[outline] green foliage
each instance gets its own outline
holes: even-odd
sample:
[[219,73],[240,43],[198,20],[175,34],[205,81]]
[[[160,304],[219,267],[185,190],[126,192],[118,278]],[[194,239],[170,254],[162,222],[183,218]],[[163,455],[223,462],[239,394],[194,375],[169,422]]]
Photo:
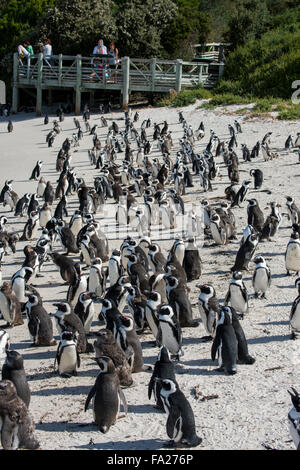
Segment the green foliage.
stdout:
[[294,105],[289,109],[285,109],[285,110],[280,112],[278,116],[278,119],[281,120],[290,120],[295,121],[300,119],[300,105]]
[[115,16],[118,33],[118,39],[122,55],[128,55],[132,57],[150,58],[151,57],[162,57],[164,53],[161,43],[161,37],[164,31],[173,19],[177,12],[177,8],[175,4],[172,0],[123,0],[118,2],[118,8]]
[[112,12],[112,4],[110,0],[56,0],[54,7],[48,11],[41,23],[39,31],[40,39],[43,40],[48,37],[51,39],[54,53],[75,54],[90,55],[99,39],[103,39],[105,43],[115,38],[116,32],[116,27],[114,18]]
[[0,56],[3,57],[6,53],[14,51],[14,45],[19,43],[30,36],[31,32],[36,26],[39,19],[46,11],[48,7],[54,5],[54,0],[9,0],[1,5],[0,18]]
[[224,35],[225,41],[232,43],[232,47],[234,48],[238,45],[243,45],[246,41],[260,37],[264,33],[269,20],[269,15],[266,0],[238,0],[228,24],[228,28]]
[[191,46],[192,44],[205,42],[211,29],[211,24],[209,15],[200,11],[199,0],[177,0],[178,11],[173,20],[168,26],[162,35],[162,45],[170,58],[177,57],[188,60],[193,58],[193,50]]
[[178,107],[187,106],[195,103],[197,99],[209,99],[212,95],[210,91],[200,86],[189,89],[183,89],[181,92],[177,93],[173,90],[157,102],[157,106],[167,106]]

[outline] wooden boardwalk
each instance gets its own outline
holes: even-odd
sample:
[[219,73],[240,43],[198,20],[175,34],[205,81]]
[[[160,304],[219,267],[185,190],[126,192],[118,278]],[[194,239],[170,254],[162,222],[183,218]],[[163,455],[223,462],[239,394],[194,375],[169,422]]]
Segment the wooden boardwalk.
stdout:
[[33,55],[21,61],[15,52],[14,59],[13,84],[13,96],[12,111],[17,112],[19,104],[19,89],[36,89],[36,109],[37,115],[41,115],[42,105],[42,90],[75,90],[75,114],[81,114],[81,92],[93,92],[97,90],[119,90],[122,96],[123,110],[128,107],[130,93],[135,91],[151,93],[167,93],[172,89],[178,92],[183,88],[188,88],[200,84],[206,88],[211,88],[223,74],[224,63],[214,63],[213,72],[209,72],[209,64],[200,62],[187,62],[180,60],[138,59],[123,57],[116,71],[103,68],[104,59],[90,57],[57,55],[44,59],[43,54]]

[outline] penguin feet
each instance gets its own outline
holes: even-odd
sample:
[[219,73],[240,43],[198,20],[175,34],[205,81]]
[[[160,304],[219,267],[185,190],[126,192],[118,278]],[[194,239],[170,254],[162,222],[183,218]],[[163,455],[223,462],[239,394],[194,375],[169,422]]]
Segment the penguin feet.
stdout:
[[201,339],[201,342],[208,342],[212,341],[213,337],[212,339],[212,336],[205,336],[199,339]]
[[238,359],[237,363],[240,364],[250,365],[254,363],[256,360],[256,359],[252,357],[250,355],[244,358]]

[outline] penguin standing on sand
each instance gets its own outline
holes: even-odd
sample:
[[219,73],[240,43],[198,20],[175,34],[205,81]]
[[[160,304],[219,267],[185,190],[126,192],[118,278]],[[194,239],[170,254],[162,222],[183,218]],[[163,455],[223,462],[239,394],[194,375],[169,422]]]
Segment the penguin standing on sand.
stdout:
[[33,274],[33,268],[29,266],[25,266],[20,269],[12,276],[11,281],[12,289],[16,295],[18,299],[21,304],[25,304],[28,300],[26,296],[26,285]]
[[97,339],[94,343],[95,353],[96,357],[106,356],[110,358],[113,362],[116,368],[120,382],[121,387],[129,387],[134,385],[131,373],[131,368],[129,364],[125,353],[121,347],[117,342],[112,332],[105,328],[97,332],[96,335]]
[[291,387],[291,392],[289,389],[288,391],[291,397],[292,402],[293,406],[289,412],[288,414],[289,426],[289,431],[297,450],[300,450],[300,394],[294,389],[296,388]]
[[103,267],[101,258],[96,258],[91,261],[90,271],[88,281],[88,290],[96,295],[96,296],[101,297],[105,294],[107,275],[108,267]]
[[47,224],[51,219],[52,217],[52,213],[51,206],[47,203],[45,203],[42,207],[39,212],[39,224],[41,228],[45,228]]
[[1,418],[0,425],[1,443],[4,450],[30,449],[34,450],[39,447],[39,443],[35,437],[34,432],[34,424],[31,416],[24,402],[17,394],[16,388],[12,381],[8,380],[2,380],[0,383],[0,400]]
[[211,351],[211,355],[213,362],[216,358],[216,355],[218,355],[218,362],[219,366],[218,371],[222,371],[225,370],[228,374],[233,375],[237,373],[237,368],[236,366],[238,358],[238,350],[237,341],[234,329],[232,323],[231,312],[227,309],[222,308],[220,313],[220,317],[218,321],[216,331],[216,335],[213,342]]
[[258,237],[255,233],[251,233],[251,228],[253,232],[253,227],[251,227],[250,232],[247,237],[245,241],[243,241],[236,255],[235,263],[231,270],[232,272],[236,271],[249,270],[248,267],[249,263],[251,260],[258,244]]
[[247,194],[249,190],[251,181],[250,180],[247,180],[243,181],[241,188],[238,190],[235,196],[231,205],[231,207],[239,206],[240,208],[240,204],[242,204],[246,198]]
[[117,337],[122,336],[123,338],[119,341],[121,345],[126,345],[124,349],[134,351],[129,360],[129,362],[131,365],[132,373],[136,373],[147,370],[151,370],[151,367],[144,365],[142,349],[141,344],[136,332],[136,328],[134,320],[129,316],[125,316],[124,314],[120,316],[120,320],[121,324],[119,328],[119,332],[117,333]]
[[166,429],[168,437],[172,440],[168,443],[168,447],[184,448],[187,447],[197,447],[202,441],[201,437],[197,437],[194,414],[190,404],[176,382],[170,379],[158,379],[161,385],[160,394],[167,417]]
[[296,339],[300,337],[300,278],[296,278],[295,285],[298,291],[298,295],[294,301],[291,309],[289,321],[291,332],[291,339]]
[[248,303],[248,292],[246,287],[242,279],[242,273],[236,270],[233,274],[226,297],[224,302],[226,306],[230,303],[230,304],[241,316],[243,319],[244,314],[247,313],[249,308]]
[[169,379],[176,383],[174,362],[171,359],[170,353],[164,345],[160,350],[154,368],[148,387],[148,397],[150,401],[152,393],[153,392],[156,404],[156,409],[164,410],[163,403],[160,394],[161,387],[161,383],[158,379]]
[[13,291],[10,282],[4,281],[0,289],[0,310],[3,317],[6,321],[8,326],[14,326],[21,325],[24,323],[22,319],[21,308],[20,302],[19,302],[17,297]]
[[8,332],[5,330],[0,329],[0,368],[2,367],[2,363],[3,363],[6,357],[6,351],[9,350],[10,346],[10,338]]
[[286,204],[288,212],[289,218],[292,222],[292,224],[299,224],[300,222],[300,211],[298,207],[295,203],[294,198],[287,196],[286,199]]
[[230,316],[232,325],[234,330],[237,342],[238,352],[238,357],[237,364],[243,364],[250,365],[254,363],[255,359],[249,355],[247,341],[243,330],[238,317],[237,313],[233,307],[223,306],[222,310]]
[[208,284],[195,286],[200,289],[200,293],[198,299],[198,307],[202,322],[206,332],[208,333],[208,336],[203,338],[206,340],[210,340],[213,339],[215,335],[218,316],[220,308],[219,303],[216,297],[216,293],[214,287]]
[[67,300],[73,308],[76,305],[80,294],[87,291],[88,281],[87,276],[83,275],[81,270],[80,263],[76,262],[78,263],[73,264],[77,274],[74,278],[73,282],[70,283],[67,295]]
[[185,248],[183,263],[183,267],[185,270],[187,278],[187,281],[192,281],[200,278],[202,270],[202,263],[198,248],[195,242],[195,237],[187,239],[187,244]]
[[102,356],[95,359],[100,368],[100,372],[93,387],[90,391],[87,397],[84,410],[87,411],[91,399],[93,398],[93,415],[95,424],[97,425],[102,433],[107,433],[112,425],[116,423],[120,410],[120,405],[122,401],[125,414],[127,414],[127,404],[125,396],[121,389],[119,379],[113,362],[109,357]]
[[59,268],[60,274],[63,280],[69,284],[74,282],[75,278],[76,278],[77,274],[73,260],[65,256],[55,252],[50,252],[50,256],[55,265]]
[[26,214],[28,210],[29,204],[31,198],[31,194],[29,193],[25,193],[23,197],[18,200],[15,209],[15,217],[19,216],[22,217]]
[[77,370],[80,366],[80,358],[79,354],[77,350],[77,343],[76,338],[71,331],[63,331],[61,335],[61,339],[58,346],[57,350],[54,365],[54,369],[57,361],[59,375],[65,377],[77,376]]
[[252,284],[254,288],[256,298],[259,298],[259,294],[261,293],[261,298],[266,299],[266,290],[270,287],[271,283],[271,273],[270,269],[266,263],[265,259],[261,256],[256,256],[253,261],[256,266],[253,275],[252,280]]
[[108,278],[111,286],[113,286],[117,281],[122,274],[124,274],[124,269],[122,264],[121,263],[121,254],[120,250],[113,250],[113,251],[110,258],[108,262]]
[[250,172],[250,177],[251,175],[254,179],[254,189],[256,190],[260,189],[263,183],[263,172],[259,169],[251,169]]
[[251,225],[256,231],[260,233],[262,231],[264,224],[264,216],[262,211],[260,208],[256,199],[252,199],[247,201],[249,202],[247,209],[248,219],[248,225]]
[[61,302],[59,303],[53,304],[57,309],[54,315],[56,322],[57,329],[60,335],[65,330],[71,331],[75,334],[78,335],[77,340],[77,349],[79,353],[86,353],[93,352],[94,350],[93,346],[87,342],[86,336],[82,322],[76,314],[72,310],[70,305],[66,302]]
[[297,276],[299,275],[300,267],[300,237],[298,232],[293,232],[288,243],[285,254],[285,265],[288,277],[290,275],[290,271],[295,271]]
[[66,255],[70,253],[79,253],[79,250],[76,243],[76,239],[73,233],[70,228],[66,226],[65,222],[62,220],[58,220],[56,225],[57,229],[63,249],[66,250],[65,256]]
[[36,211],[31,211],[28,219],[24,227],[23,233],[21,237],[20,236],[20,241],[28,241],[36,238],[37,234],[37,231],[39,227],[39,213]]
[[85,333],[88,335],[90,332],[91,327],[94,316],[94,304],[93,302],[94,294],[89,292],[82,292],[79,296],[76,304],[74,309],[74,313],[81,319],[84,329]]
[[28,322],[28,328],[30,336],[32,340],[33,345],[40,346],[49,346],[56,345],[56,341],[53,337],[53,328],[52,321],[48,313],[43,306],[41,298],[34,294],[29,295],[27,303],[25,305],[25,309]]
[[179,360],[179,357],[183,355],[182,346],[182,332],[178,321],[171,306],[169,305],[162,305],[158,311],[158,322],[159,320],[158,332],[156,340],[159,347],[164,346],[169,350],[171,354]]
[[72,232],[76,238],[83,226],[83,222],[82,215],[81,211],[77,210],[76,210],[72,216],[70,221],[69,223],[69,227]]
[[17,351],[11,350],[6,350],[6,356],[7,356],[2,368],[2,380],[11,380],[14,384],[18,395],[24,402],[27,407],[29,407],[31,394],[29,386],[26,378],[26,374],[24,368],[24,362],[22,357]]
[[30,180],[37,180],[40,176],[41,172],[41,168],[43,163],[41,160],[38,160],[35,166],[29,179]]
[[181,327],[195,327],[199,326],[199,323],[193,319],[193,315],[191,303],[187,295],[186,289],[183,285],[179,285],[178,279],[173,276],[164,276],[167,284],[167,294],[169,303],[177,317],[179,321]]
[[7,127],[8,133],[11,133],[13,130],[13,124],[11,120],[9,120],[8,123]]

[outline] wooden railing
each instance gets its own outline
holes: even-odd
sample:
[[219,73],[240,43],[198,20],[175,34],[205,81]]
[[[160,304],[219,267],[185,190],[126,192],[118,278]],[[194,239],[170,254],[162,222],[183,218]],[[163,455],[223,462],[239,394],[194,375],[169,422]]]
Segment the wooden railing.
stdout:
[[[21,61],[15,53],[14,60],[14,84],[15,96],[17,88],[37,87],[37,94],[41,95],[41,90],[45,89],[66,88],[73,88],[76,92],[76,113],[79,109],[81,104],[81,92],[103,89],[120,90],[123,97],[123,106],[128,105],[129,95],[131,91],[152,92],[167,92],[171,89],[178,91],[183,87],[190,87],[201,84],[208,88],[213,86],[218,80],[222,74],[222,63],[215,73],[209,73],[209,67],[207,63],[196,62],[188,62],[177,60],[142,59],[125,57],[121,59],[116,70],[107,68],[106,59],[102,58],[58,55],[44,58],[42,54],[34,55]],[[41,103],[37,103],[37,112],[40,111]]]

